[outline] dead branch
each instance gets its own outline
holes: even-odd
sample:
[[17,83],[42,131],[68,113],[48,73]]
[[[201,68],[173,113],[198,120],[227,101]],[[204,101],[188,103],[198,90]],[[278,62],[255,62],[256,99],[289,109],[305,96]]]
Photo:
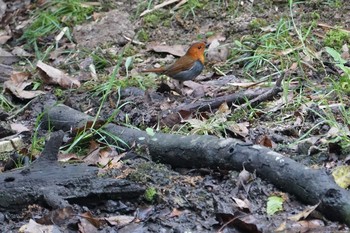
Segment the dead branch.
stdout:
[[[330,176],[329,177],[323,169],[311,169],[291,159],[262,146],[249,144],[243,142],[235,139],[225,139],[212,136],[203,136],[195,135],[187,136],[157,133],[152,136],[143,131],[123,127],[112,124],[109,124],[103,128],[108,132],[118,137],[129,145],[136,143],[147,146],[149,153],[154,161],[166,163],[174,167],[225,169],[241,170],[243,165],[249,172],[255,172],[260,177],[267,180],[278,187],[296,196],[302,201],[308,204],[314,205],[320,202],[318,209],[329,219],[343,222],[350,226],[350,195],[348,191],[339,187]],[[46,115],[46,121],[50,120],[50,124],[57,129],[66,129],[79,127],[84,125],[84,121],[94,119],[64,105],[57,105],[49,110]]]
[[106,199],[112,199],[116,197],[123,198],[128,198],[137,197],[143,193],[144,189],[135,184],[128,181],[109,178],[101,178],[97,176],[98,171],[97,167],[88,166],[85,164],[76,164],[60,165],[57,161],[57,154],[61,145],[63,137],[63,131],[59,131],[52,134],[46,145],[41,157],[28,167],[0,174],[0,209],[5,211],[19,209],[33,203],[48,205],[53,208],[62,208],[69,205],[68,202],[80,202],[84,200],[87,202],[92,203]]

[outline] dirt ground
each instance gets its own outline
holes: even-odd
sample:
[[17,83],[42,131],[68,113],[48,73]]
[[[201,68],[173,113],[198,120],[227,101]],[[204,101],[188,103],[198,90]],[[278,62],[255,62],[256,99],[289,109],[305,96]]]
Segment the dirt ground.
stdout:
[[[107,119],[113,114],[112,122],[131,125],[144,130],[150,128],[170,133],[197,133],[239,138],[244,141],[267,146],[309,167],[325,169],[329,173],[338,164],[346,164],[348,153],[339,148],[338,142],[322,144],[332,126],[321,122],[316,113],[321,106],[311,106],[315,111],[305,110],[303,105],[294,108],[286,103],[284,98],[291,102],[303,101],[298,93],[303,92],[303,98],[320,99],[323,95],[309,87],[315,83],[328,90],[331,85],[324,72],[319,71],[316,62],[302,70],[298,68],[294,69],[289,80],[291,92],[281,93],[273,99],[239,115],[228,109],[224,121],[235,121],[233,128],[196,128],[194,119],[210,119],[219,114],[217,109],[202,112],[180,113],[181,117],[167,114],[167,110],[179,108],[198,101],[227,95],[257,86],[245,87],[241,83],[257,82],[269,76],[263,87],[271,88],[278,77],[268,64],[255,72],[246,71],[244,60],[233,63],[237,54],[237,42],[250,36],[271,30],[283,19],[287,21],[291,19],[291,12],[287,1],[204,1],[192,11],[184,7],[173,10],[175,3],[140,17],[148,1],[127,1],[99,1],[109,6],[81,25],[75,25],[72,31],[73,40],[63,39],[55,45],[53,37],[42,38],[40,47],[55,46],[45,63],[60,70],[79,81],[79,87],[64,89],[61,84],[40,84],[38,96],[31,98],[19,98],[9,91],[3,94],[17,106],[12,110],[0,109],[1,127],[8,129],[15,123],[26,128],[21,133],[25,148],[32,148],[34,138],[44,138],[50,133],[37,123],[47,103],[57,101],[92,116],[99,114],[102,119]],[[109,200],[102,203],[73,204],[75,216],[62,224],[47,224],[52,227],[46,232],[317,232],[349,232],[349,228],[341,223],[328,220],[316,211],[298,220],[289,218],[310,208],[291,194],[286,193],[252,173],[248,173],[248,181],[241,185],[241,180],[246,171],[173,168],[169,165],[150,161],[146,152],[132,147],[116,166],[102,169],[105,173],[113,177],[132,180],[155,192],[150,199],[142,196],[135,200]],[[12,30],[13,34],[7,42],[2,44],[2,50],[10,51],[15,60],[6,64],[16,71],[30,73],[31,87],[41,78],[39,72],[30,65],[37,62],[34,49],[25,47],[24,42],[17,40],[23,32],[18,25],[30,19],[31,1],[5,1],[8,5],[4,15],[3,26],[5,30]],[[206,41],[209,45],[220,44],[207,52],[205,69],[196,80],[184,83],[184,94],[173,92],[174,81],[151,74],[140,74],[142,69],[171,63],[195,41]],[[340,0],[342,7],[336,8],[334,1],[310,1],[292,5],[293,23],[306,28],[316,16],[316,23],[350,29],[350,2]],[[0,232],[16,232],[24,225],[50,214],[49,208],[33,204],[18,212],[0,212]],[[101,107],[103,91],[98,92],[97,87],[107,83],[123,52],[121,65],[116,76],[121,87],[120,91],[115,87]],[[91,147],[104,149],[108,146],[91,141],[81,145],[69,155],[75,160],[84,161],[85,156],[91,155]],[[316,26],[311,29],[313,37],[304,42],[317,53],[324,47],[320,36],[329,28]],[[278,196],[283,198],[283,209],[272,215],[267,214],[267,202],[270,196]],[[95,219],[115,216],[117,220],[96,226],[78,214],[89,212]],[[28,56],[14,56],[13,49],[19,47],[27,52]],[[16,167],[5,159],[2,163],[3,170],[10,170]],[[34,151],[20,150],[15,153],[30,158]],[[97,70],[95,77],[88,66],[94,63]],[[102,57],[108,62],[97,63],[94,55]],[[305,140],[298,140],[312,128],[312,133],[307,135]],[[13,127],[8,131],[15,135],[19,129]],[[349,106],[349,96],[344,96],[345,105]],[[221,119],[215,119],[210,125],[220,124]],[[297,35],[291,29],[290,33],[297,41]],[[272,61],[275,66],[283,65],[278,61]],[[132,64],[128,64],[128,56],[133,58]],[[58,157],[63,160],[65,156],[62,152]],[[253,40],[251,47],[258,46]],[[94,163],[102,162],[99,157]],[[0,80],[2,84],[8,77]],[[162,1],[154,1],[155,5]],[[38,150],[34,155],[40,155]]]

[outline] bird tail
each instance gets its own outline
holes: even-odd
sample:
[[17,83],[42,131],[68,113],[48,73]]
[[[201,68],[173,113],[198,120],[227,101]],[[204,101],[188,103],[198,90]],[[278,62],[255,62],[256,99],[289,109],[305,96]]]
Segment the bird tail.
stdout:
[[142,73],[147,73],[151,72],[156,73],[162,73],[166,70],[165,69],[164,67],[159,67],[161,68],[157,68],[151,69],[141,70]]

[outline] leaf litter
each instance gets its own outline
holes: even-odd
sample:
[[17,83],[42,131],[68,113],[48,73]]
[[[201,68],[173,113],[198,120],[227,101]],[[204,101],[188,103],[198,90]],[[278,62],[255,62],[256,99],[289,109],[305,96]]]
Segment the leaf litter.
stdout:
[[[211,232],[215,229],[223,231],[227,228],[236,227],[252,232],[296,229],[303,231],[314,229],[341,229],[341,226],[319,219],[293,219],[286,220],[285,216],[294,214],[296,209],[303,209],[303,205],[290,200],[285,201],[284,210],[271,216],[273,223],[267,220],[260,209],[265,208],[267,198],[279,190],[249,173],[246,178],[236,172],[220,171],[192,170],[184,169],[175,171],[166,166],[158,165],[139,157],[123,161],[123,155],[117,153],[110,148],[105,149],[95,144],[95,148],[84,154],[92,165],[101,165],[106,167],[115,159],[114,173],[115,177],[141,178],[145,184],[157,188],[156,203],[145,203],[148,209],[154,209],[158,211],[147,211],[149,216],[133,222],[143,201],[133,203],[123,202],[116,204],[118,210],[109,215],[111,225],[115,225],[123,229],[142,229],[148,232],[158,232],[173,229],[184,231],[188,229],[197,232]],[[234,65],[227,71],[216,70],[210,75],[202,74],[197,80],[185,83],[187,96],[176,96],[169,92],[157,93],[152,90],[131,92],[122,102],[133,102],[124,106],[115,119],[124,122],[127,118],[131,124],[151,127],[165,121],[169,127],[179,127],[179,123],[184,122],[190,123],[189,131],[207,126],[219,125],[224,122],[231,122],[227,118],[232,112],[227,104],[220,105],[218,113],[213,110],[200,115],[185,109],[161,119],[160,114],[170,109],[174,109],[181,103],[190,103],[196,98],[221,96],[247,88],[254,88],[250,85],[269,85],[274,82],[244,80],[241,74],[242,67]],[[235,136],[248,142],[254,142],[286,152],[294,157],[297,155],[297,149],[276,148],[276,144],[293,141],[313,127],[316,120],[322,119],[311,106],[301,107],[288,113],[282,122],[277,122],[283,127],[276,127],[276,115],[283,113],[293,99],[297,98],[297,93],[290,93],[282,98],[278,98],[268,105],[267,111],[258,111],[251,117],[261,119],[257,122],[245,116],[231,124],[228,128]],[[155,62],[159,64],[170,63],[176,58],[165,54],[180,56],[185,52],[189,42],[197,40],[196,35],[185,33],[189,25],[200,30],[208,28],[206,17],[210,17],[211,11],[195,13],[198,21],[190,17],[181,23],[177,18],[178,29],[170,28],[174,31],[171,37],[163,32],[170,29],[159,25],[163,33],[153,30],[150,34],[151,40],[155,41],[153,47],[145,48],[135,47],[142,57],[157,56],[136,63],[136,68],[145,66]],[[223,64],[228,61],[230,54],[228,54],[232,39],[232,32],[227,31],[230,27],[218,19],[208,27],[221,32],[208,38],[209,44],[208,61]],[[79,88],[82,84],[62,68],[39,61],[38,68],[47,85],[58,85],[64,88]],[[72,95],[67,95],[64,101],[77,109],[96,114],[100,101],[99,97],[92,97],[80,89]],[[314,127],[312,134],[304,136],[310,142],[305,148],[298,151],[307,155],[305,163],[309,164],[312,153],[308,150],[314,146],[320,146],[321,139],[325,139],[325,145],[339,134],[337,127],[329,127],[325,134],[321,133],[323,125]],[[43,91],[29,90],[33,82],[27,77],[13,77],[7,89],[20,99],[31,99],[33,95],[51,94]],[[94,23],[83,28],[79,27],[75,29],[76,33],[82,32],[77,38],[80,45],[86,42],[91,48],[104,41],[99,37],[92,41],[85,39],[82,34],[91,32],[97,28],[102,31],[107,29],[103,23]],[[77,223],[81,232],[95,231],[100,225],[90,221],[95,219],[98,223],[101,219],[90,213]],[[119,45],[129,43],[133,45],[134,33],[128,31],[127,35],[119,35],[105,41],[116,41]],[[111,102],[118,102],[117,91],[109,103],[104,103],[101,113],[102,117],[108,118],[113,109]],[[178,12],[185,8],[175,5],[180,2],[186,7],[186,1],[167,1],[162,10],[173,9],[174,3]],[[316,72],[310,56],[304,55],[303,64],[311,69],[310,76]],[[278,51],[279,55],[285,56],[302,50],[301,46]],[[64,59],[64,48],[51,56],[53,62],[58,61],[60,56]],[[133,1],[134,5],[120,6],[127,12],[135,10],[137,3]],[[249,2],[242,1],[243,11],[250,11],[252,6]],[[248,27],[240,23],[236,30],[240,33]],[[276,27],[261,27],[268,32],[276,32]],[[222,137],[222,132],[216,132],[214,128],[207,131]],[[298,81],[288,83],[294,85],[295,91],[299,91]],[[153,79],[158,85],[164,77],[158,77]],[[272,71],[265,67],[258,72],[264,73]],[[129,62],[125,67],[128,71],[134,65]],[[5,34],[2,41],[10,40],[9,34]],[[75,159],[78,155],[72,154],[65,159]],[[251,17],[247,14],[242,20],[248,22]],[[115,22],[107,17],[101,22]],[[18,120],[25,119],[29,115],[21,115]],[[209,118],[216,116],[216,121],[210,122]],[[346,48],[342,57],[347,59]],[[94,211],[98,214],[101,210],[97,207]],[[318,94],[308,98],[320,98]],[[161,224],[157,224],[154,219],[161,220]],[[19,50],[13,55],[24,53]],[[77,207],[77,213],[84,210]],[[146,47],[153,44],[146,42]],[[134,78],[130,71],[129,78]],[[274,12],[272,8],[266,12]],[[36,119],[32,119],[31,127]],[[182,45],[174,48],[177,43]],[[153,12],[149,11],[144,17]],[[118,10],[112,14],[118,14]],[[140,148],[132,148],[136,151]]]

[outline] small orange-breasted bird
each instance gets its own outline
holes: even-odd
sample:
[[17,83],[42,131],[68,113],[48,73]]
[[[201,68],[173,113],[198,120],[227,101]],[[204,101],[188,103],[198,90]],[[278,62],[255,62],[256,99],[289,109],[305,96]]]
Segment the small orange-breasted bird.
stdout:
[[180,57],[175,63],[167,67],[163,67],[152,69],[143,70],[140,72],[152,72],[160,74],[164,74],[176,80],[180,81],[180,85],[184,81],[188,80],[192,80],[199,75],[202,71],[204,67],[204,62],[205,58],[204,57],[205,43],[201,42],[198,42],[191,45],[184,56]]

